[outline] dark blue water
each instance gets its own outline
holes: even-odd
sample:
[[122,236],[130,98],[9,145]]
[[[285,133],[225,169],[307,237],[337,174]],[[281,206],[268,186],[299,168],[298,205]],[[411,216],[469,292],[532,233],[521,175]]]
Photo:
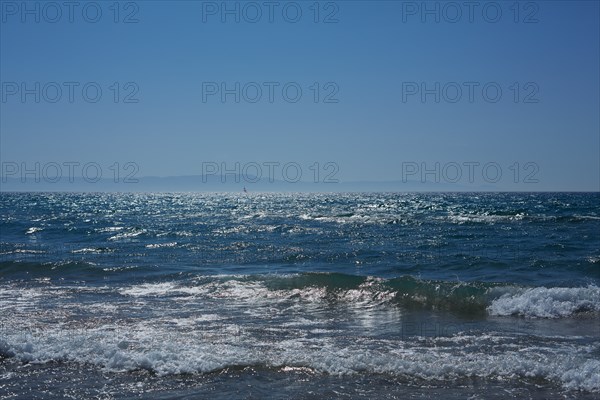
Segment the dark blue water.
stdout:
[[351,194],[133,194],[2,193],[0,201],[0,397],[29,398],[73,397],[142,398],[200,397],[223,398],[303,398],[468,397],[594,397],[600,389],[600,195],[579,193]]

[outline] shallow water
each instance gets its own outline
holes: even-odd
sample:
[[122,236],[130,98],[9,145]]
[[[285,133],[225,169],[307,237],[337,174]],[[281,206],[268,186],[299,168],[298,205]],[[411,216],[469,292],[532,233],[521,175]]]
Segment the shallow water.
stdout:
[[0,398],[51,398],[53,393],[79,398],[184,398],[188,397],[241,398],[417,398],[437,396],[448,398],[511,398],[594,397],[600,390],[600,198],[599,194],[467,194],[128,194],[0,193]]

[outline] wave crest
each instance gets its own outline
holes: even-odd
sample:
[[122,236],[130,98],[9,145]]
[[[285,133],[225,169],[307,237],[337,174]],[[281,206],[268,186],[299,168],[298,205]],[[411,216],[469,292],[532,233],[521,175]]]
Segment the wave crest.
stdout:
[[494,300],[487,309],[491,315],[500,316],[517,316],[548,318],[556,318],[567,317],[584,312],[600,312],[600,288],[592,284],[587,287],[563,288],[559,287],[550,288],[542,287],[523,289],[517,291],[517,293],[505,293],[499,298]]

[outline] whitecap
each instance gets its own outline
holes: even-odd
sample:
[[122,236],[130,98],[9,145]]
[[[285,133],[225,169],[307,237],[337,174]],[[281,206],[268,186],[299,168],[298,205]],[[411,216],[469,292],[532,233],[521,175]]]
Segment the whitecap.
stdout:
[[586,287],[563,288],[557,287],[551,288],[541,287],[524,289],[511,293],[506,293],[499,298],[495,299],[487,308],[489,313],[496,316],[503,316],[518,315],[528,317],[551,318],[569,317],[577,313],[585,311],[600,312],[600,288],[594,285],[590,285]]

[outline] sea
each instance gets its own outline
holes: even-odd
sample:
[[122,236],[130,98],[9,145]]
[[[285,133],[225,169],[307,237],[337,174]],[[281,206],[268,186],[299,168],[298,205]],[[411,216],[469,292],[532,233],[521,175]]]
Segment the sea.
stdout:
[[527,399],[568,398],[597,399],[600,394],[600,193],[0,193],[0,399],[355,399],[401,399],[424,398],[463,399]]

